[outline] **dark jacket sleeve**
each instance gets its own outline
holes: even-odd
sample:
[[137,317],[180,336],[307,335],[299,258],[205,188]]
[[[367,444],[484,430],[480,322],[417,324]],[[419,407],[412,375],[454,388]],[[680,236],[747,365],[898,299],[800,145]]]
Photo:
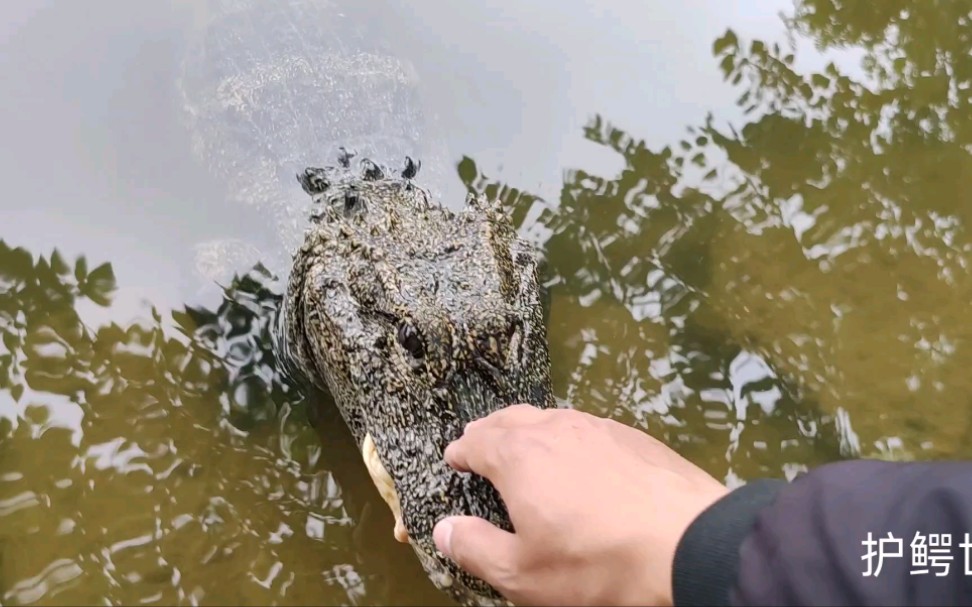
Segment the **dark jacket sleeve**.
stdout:
[[893,462],[858,460],[828,464],[798,477],[792,482],[768,480],[753,482],[736,489],[702,513],[686,531],[676,551],[673,573],[673,592],[675,606],[704,605],[972,605],[972,462]]

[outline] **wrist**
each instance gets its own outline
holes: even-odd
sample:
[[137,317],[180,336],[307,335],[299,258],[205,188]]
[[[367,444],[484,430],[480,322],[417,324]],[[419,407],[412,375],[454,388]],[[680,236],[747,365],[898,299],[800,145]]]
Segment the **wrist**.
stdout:
[[[633,524],[640,531],[626,537],[624,552],[628,555],[617,562],[625,562],[625,565],[614,568],[614,597],[608,602],[623,605],[654,605],[658,607],[672,607],[676,604],[673,581],[674,564],[681,542],[698,517],[729,493],[729,489],[712,479],[712,487],[696,491],[690,496],[683,496],[678,507],[668,512],[667,520],[660,522],[657,517],[658,512]],[[631,575],[632,571],[643,572],[643,575]],[[623,590],[623,596],[618,596],[618,590]]]

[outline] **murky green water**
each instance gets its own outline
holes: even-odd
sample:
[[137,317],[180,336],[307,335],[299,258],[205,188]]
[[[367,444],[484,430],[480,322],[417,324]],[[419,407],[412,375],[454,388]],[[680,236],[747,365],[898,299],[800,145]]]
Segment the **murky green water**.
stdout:
[[[858,456],[924,459],[972,455],[972,352],[970,346],[972,167],[972,4],[965,2],[841,2],[815,0],[788,7],[789,33],[804,46],[855,47],[864,61],[850,72],[780,44],[721,28],[720,37],[683,44],[711,49],[706,68],[719,67],[738,100],[730,126],[722,115],[678,125],[683,137],[650,140],[603,115],[592,116],[586,127],[563,138],[589,142],[591,166],[566,170],[561,183],[544,182],[536,189],[492,175],[475,155],[455,159],[457,183],[504,197],[525,233],[544,244],[551,286],[550,341],[556,393],[579,408],[645,428],[731,485],[760,476],[788,476],[826,461]],[[392,540],[390,516],[325,395],[302,393],[282,375],[268,347],[268,322],[279,297],[274,283],[258,270],[244,274],[219,297],[177,305],[155,300],[133,308],[118,267],[132,260],[99,258],[87,252],[82,228],[43,248],[21,246],[25,223],[0,225],[0,595],[2,604],[447,604],[428,583],[410,550]],[[32,202],[22,198],[1,203],[22,223]],[[626,74],[652,95],[652,72]],[[604,171],[594,158],[612,157],[622,169]]]

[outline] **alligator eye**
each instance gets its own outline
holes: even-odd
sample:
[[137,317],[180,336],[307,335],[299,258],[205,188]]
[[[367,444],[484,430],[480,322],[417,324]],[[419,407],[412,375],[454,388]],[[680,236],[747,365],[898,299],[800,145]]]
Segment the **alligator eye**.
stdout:
[[402,347],[406,349],[413,358],[420,359],[424,357],[424,348],[420,337],[416,329],[410,324],[403,323],[399,325],[397,338]]

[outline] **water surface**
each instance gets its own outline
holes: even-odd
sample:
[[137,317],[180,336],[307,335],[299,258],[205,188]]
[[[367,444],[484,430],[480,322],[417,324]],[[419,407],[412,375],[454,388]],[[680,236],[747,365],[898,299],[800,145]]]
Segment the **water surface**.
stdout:
[[[521,3],[481,0],[463,4],[383,2],[344,17],[386,36],[392,52],[415,67],[430,115],[451,154],[432,178],[450,201],[471,188],[503,197],[524,234],[544,246],[551,285],[550,342],[556,394],[576,407],[644,428],[731,485],[762,476],[788,477],[821,463],[852,457],[924,459],[967,457],[972,435],[968,337],[972,136],[972,3],[846,3],[818,0],[751,8],[745,3]],[[268,321],[280,294],[269,274],[242,263],[237,280],[219,289],[197,273],[196,245],[224,236],[271,247],[259,209],[241,210],[190,152],[191,136],[180,128],[176,79],[197,12],[192,2],[134,4],[108,0],[85,4],[32,0],[4,9],[0,70],[4,86],[0,263],[0,602],[7,604],[443,604],[408,549],[392,540],[391,519],[325,395],[304,392],[287,381],[268,348]]]

